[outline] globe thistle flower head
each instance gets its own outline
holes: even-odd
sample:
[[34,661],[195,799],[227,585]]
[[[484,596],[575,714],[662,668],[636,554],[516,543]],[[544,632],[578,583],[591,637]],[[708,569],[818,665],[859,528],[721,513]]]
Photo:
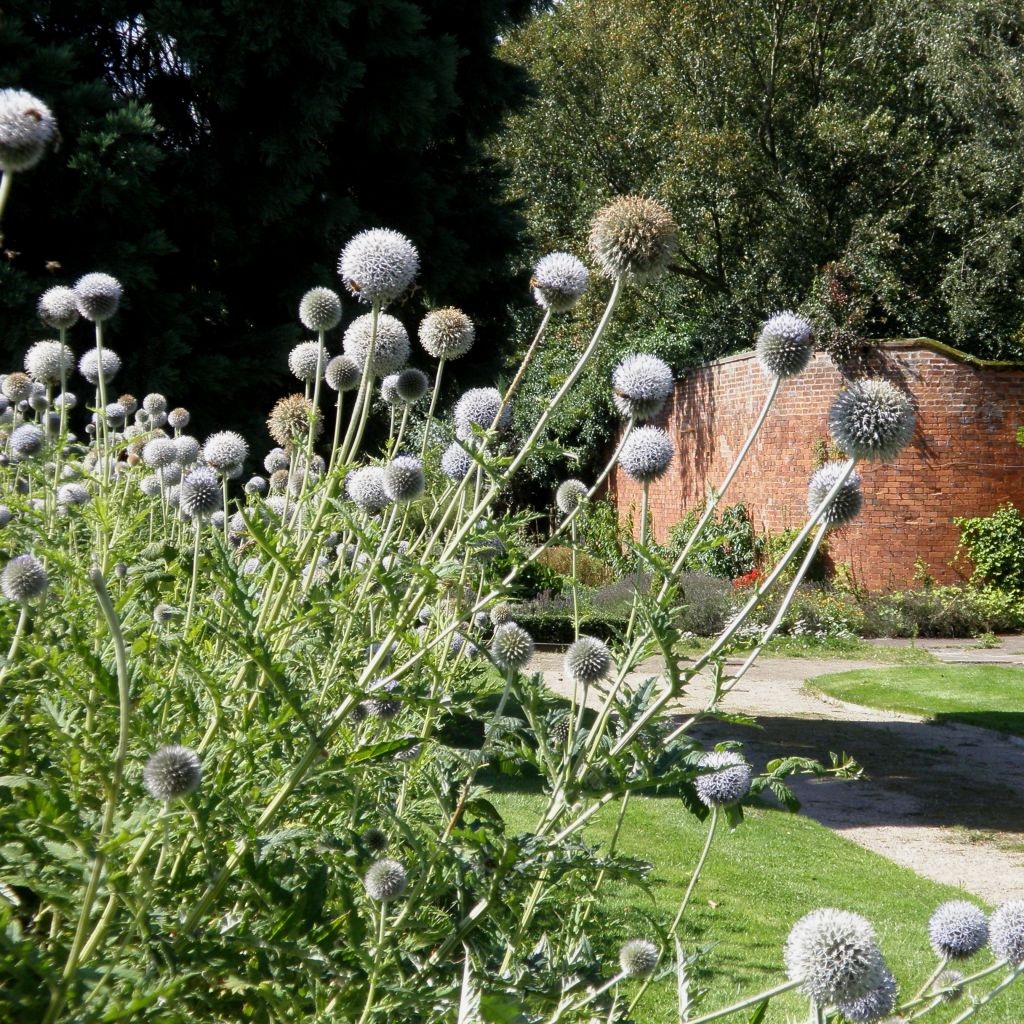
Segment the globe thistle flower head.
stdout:
[[42,596],[48,588],[49,580],[46,571],[41,562],[32,554],[23,554],[10,560],[0,575],[0,590],[9,601],[20,604],[25,604]]
[[167,400],[165,396],[159,393],[149,393],[144,397],[142,406],[152,417],[160,413],[165,413],[167,409]]
[[383,484],[385,492],[390,500],[397,503],[407,503],[415,500],[421,496],[425,488],[425,479],[422,464],[418,458],[406,455],[399,455],[385,467],[383,475]]
[[429,354],[438,359],[453,360],[465,355],[473,346],[475,338],[475,328],[473,323],[465,313],[455,307],[444,307],[428,313],[421,322],[418,333],[419,340],[422,346]]
[[0,170],[11,173],[24,171],[32,168],[41,160],[49,147],[58,140],[57,123],[49,107],[38,98],[25,90],[8,88],[0,90]]
[[989,927],[987,918],[983,911],[972,903],[960,899],[942,903],[931,916],[928,927],[930,944],[938,956],[954,960],[966,959],[981,950],[988,941]]
[[394,408],[401,405],[402,401],[397,390],[398,379],[399,375],[397,373],[390,374],[382,379],[380,387],[380,395],[383,402],[390,407]]
[[202,451],[202,457],[207,464],[218,470],[225,471],[243,462],[248,454],[248,444],[242,436],[232,431],[222,431],[210,435],[204,444]]
[[169,745],[161,748],[152,754],[148,760],[143,771],[143,782],[146,790],[154,799],[167,802],[190,795],[198,788],[202,780],[202,763],[196,752],[189,747],[177,745]]
[[32,392],[32,381],[28,374],[19,372],[15,372],[4,375],[0,390],[10,402],[17,403],[27,400]]
[[111,318],[118,310],[122,294],[122,286],[116,278],[104,273],[89,273],[78,279],[74,287],[78,312],[83,318],[95,322],[101,322]]
[[501,602],[492,607],[489,613],[489,617],[492,624],[497,627],[509,623],[513,621],[514,613],[512,605],[507,602]]
[[474,388],[465,392],[456,404],[454,411],[454,418],[456,426],[456,437],[460,440],[467,440],[474,435],[474,427],[485,431],[489,430],[501,411],[496,427],[499,432],[505,431],[511,422],[511,407],[507,403],[502,410],[502,396],[496,388]]
[[796,922],[786,942],[784,958],[790,980],[800,983],[801,991],[822,1006],[849,1003],[864,997],[884,984],[886,967],[870,923],[859,915],[831,908],[822,908],[809,913]]
[[813,328],[809,321],[791,311],[784,311],[775,314],[766,321],[757,337],[756,352],[759,363],[766,374],[783,379],[797,375],[805,369],[813,353]]
[[310,383],[316,380],[318,372],[318,366],[321,355],[321,347],[319,341],[306,341],[298,344],[292,348],[288,358],[289,369],[298,380],[305,383]]
[[586,484],[579,480],[570,478],[561,483],[556,492],[556,505],[563,514],[568,515],[575,511],[579,504],[586,499],[589,489]]
[[188,426],[190,419],[190,413],[185,407],[176,407],[167,414],[167,423],[175,430],[181,430]]
[[139,404],[136,398],[128,392],[118,397],[117,401],[125,408],[127,415],[134,415],[139,408]]
[[193,465],[200,456],[201,447],[197,439],[190,435],[180,435],[172,440],[175,447],[177,462],[183,466]]
[[254,475],[244,486],[244,490],[247,494],[262,495],[266,493],[268,489],[268,482],[263,476]]
[[142,453],[142,458],[146,465],[152,469],[163,469],[178,462],[178,448],[173,440],[162,437],[156,437],[146,443]]
[[554,252],[544,256],[536,263],[530,282],[535,300],[541,307],[555,313],[569,312],[576,305],[588,286],[589,272],[582,262],[576,257],[564,252]]
[[429,387],[429,381],[426,375],[416,367],[410,367],[403,370],[398,374],[395,386],[397,394],[403,403],[410,405],[414,404],[424,397]]
[[964,977],[963,973],[957,970],[946,970],[939,975],[934,986],[934,990],[941,992],[941,999],[943,1003],[953,1003],[959,1000],[963,994],[963,985]]
[[353,470],[346,478],[346,493],[361,509],[371,515],[379,513],[390,501],[384,482],[384,470],[376,466],[369,466]]
[[280,470],[288,470],[290,466],[290,460],[288,455],[283,448],[279,447],[271,450],[264,459],[264,467],[266,472],[270,474]]
[[64,484],[58,488],[57,495],[57,500],[59,504],[66,506],[77,506],[87,504],[91,497],[89,490],[81,483],[72,482]]
[[441,459],[441,471],[451,480],[457,482],[463,480],[471,467],[473,461],[462,445],[454,441],[443,453]]
[[30,347],[25,356],[24,363],[27,374],[34,380],[45,385],[59,384],[74,368],[74,357],[70,347],[55,340],[38,341]]
[[990,944],[992,951],[997,958],[1005,960],[1014,965],[1024,964],[1024,900],[1009,900],[999,906],[993,913],[989,924]]
[[612,374],[613,402],[621,415],[628,418],[633,417],[641,421],[651,419],[660,412],[674,388],[674,380],[671,370],[665,362],[657,357],[643,353],[629,355],[619,363]]
[[[860,475],[854,472],[849,475],[832,500],[825,513],[824,521],[830,529],[839,528],[853,521],[859,514],[863,504],[862,483]],[[842,462],[829,462],[819,468],[812,476],[809,483],[807,505],[809,513],[813,515],[846,469]]]
[[666,472],[672,460],[674,452],[672,442],[668,434],[661,428],[645,426],[634,430],[626,440],[619,457],[619,463],[625,473],[632,479],[642,483],[649,483],[657,480]]
[[11,511],[7,505],[0,505],[0,529],[5,528],[10,522],[13,517]]
[[34,424],[23,424],[15,429],[10,436],[9,445],[11,455],[18,459],[27,458],[38,454],[43,450],[45,436],[43,430]]
[[98,383],[101,373],[105,384],[110,382],[120,369],[122,364],[120,358],[115,351],[109,348],[104,348],[102,352],[102,367],[101,369],[99,350],[94,348],[87,351],[79,360],[78,367],[80,374],[90,383],[94,385]]
[[592,221],[588,242],[590,251],[603,274],[610,278],[626,277],[641,282],[655,278],[667,269],[678,248],[677,229],[669,212],[659,202],[640,196],[624,196],[615,199],[597,212]]
[[402,896],[407,886],[407,874],[404,868],[398,861],[391,859],[382,859],[373,863],[367,872],[364,879],[364,887],[369,897],[376,902],[385,903],[395,900]]
[[912,403],[907,395],[888,381],[877,378],[868,378],[853,383],[837,396],[829,412],[829,429],[837,445],[850,458],[868,461],[890,461],[911,441],[916,424]]
[[361,378],[360,367],[346,355],[339,355],[332,358],[327,364],[325,370],[325,381],[332,390],[342,392],[354,390],[359,386]]
[[180,483],[182,476],[182,466],[176,461],[170,464],[163,469],[163,478],[165,486]]
[[648,977],[655,971],[659,958],[659,952],[657,946],[648,940],[642,939],[634,939],[627,942],[620,948],[619,959],[622,973],[628,977]]
[[161,485],[160,478],[154,474],[143,477],[139,482],[139,488],[141,493],[148,498],[154,498],[160,495],[161,491]]
[[397,716],[401,709],[403,703],[397,697],[391,696],[397,688],[398,684],[394,681],[383,683],[379,680],[375,680],[370,687],[378,689],[378,695],[371,698],[365,702],[367,713],[379,719],[389,721]]
[[221,508],[222,500],[221,482],[216,471],[210,467],[202,466],[192,470],[182,480],[179,493],[179,506],[183,515],[193,519],[202,519],[210,516]]
[[361,303],[385,305],[401,295],[414,282],[419,270],[419,254],[408,238],[396,231],[388,229],[372,229],[358,233],[348,242],[341,252],[338,265],[338,272],[344,285]]
[[851,1024],[872,1024],[887,1017],[895,1007],[898,993],[898,988],[895,979],[888,969],[884,969],[881,984],[860,998],[840,1004],[838,1008],[843,1018]]
[[341,299],[333,290],[323,287],[314,287],[305,293],[300,302],[299,311],[300,322],[309,330],[318,332],[331,330],[340,323],[342,312]]
[[742,801],[750,791],[752,772],[751,766],[736,750],[706,752],[701,759],[700,764],[701,769],[710,769],[694,777],[694,784],[699,800],[709,808],[732,806]]
[[[286,451],[290,451],[298,444],[304,443],[307,439],[314,408],[312,402],[303,395],[297,393],[279,399],[274,406],[267,421],[267,427],[272,439]],[[321,415],[316,415],[314,421],[314,438],[318,438],[323,432],[323,421]],[[287,468],[288,462],[287,456],[280,468]]]
[[68,329],[78,322],[79,316],[76,297],[73,289],[63,286],[55,286],[43,293],[38,302],[37,311],[39,318],[46,326],[56,329]]
[[[378,318],[372,365],[372,371],[375,376],[382,377],[400,370],[409,359],[410,345],[408,334],[401,322],[389,314],[381,313]],[[360,375],[368,357],[373,331],[372,314],[365,314],[352,322],[346,331],[343,340],[343,352],[356,366]]]
[[574,680],[586,684],[594,683],[605,677],[612,668],[611,655],[606,645],[599,639],[588,636],[582,636],[567,649],[564,661],[564,668],[567,675]]
[[534,641],[528,632],[513,621],[506,621],[497,626],[492,639],[491,654],[496,664],[503,670],[521,670],[531,659],[534,649]]
[[277,494],[283,493],[288,487],[290,482],[290,476],[288,468],[282,468],[271,473],[269,481],[269,488],[272,493]]
[[31,409],[38,413],[45,412],[49,407],[49,401],[45,394],[35,391],[29,396],[28,404]]
[[389,842],[387,835],[381,829],[370,827],[362,835],[362,842],[366,850],[372,854],[378,854],[382,853],[387,849]]

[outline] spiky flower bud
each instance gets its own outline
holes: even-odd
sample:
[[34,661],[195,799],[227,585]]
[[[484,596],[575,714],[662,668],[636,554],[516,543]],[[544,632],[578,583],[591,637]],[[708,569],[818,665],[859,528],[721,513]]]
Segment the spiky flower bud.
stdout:
[[10,453],[17,459],[27,458],[38,454],[43,450],[45,436],[43,430],[34,424],[23,424],[15,429],[10,436],[9,443]]
[[585,500],[589,490],[586,484],[579,480],[570,478],[561,483],[556,492],[556,505],[563,514],[569,515],[576,509],[581,502]]
[[499,626],[513,621],[514,615],[514,611],[512,605],[507,602],[501,602],[493,607],[490,611],[489,616],[491,623],[495,626]]
[[694,785],[699,799],[708,807],[728,807],[741,802],[750,792],[752,769],[740,753],[732,750],[706,752],[700,759],[700,768],[709,769],[694,777]]
[[393,408],[401,405],[402,402],[397,390],[398,379],[399,375],[395,373],[387,376],[382,379],[380,387],[380,392],[381,400],[388,406]]
[[378,513],[387,506],[390,500],[384,482],[384,471],[375,465],[352,470],[346,478],[346,493],[361,509],[371,515]]
[[934,990],[942,993],[940,997],[943,1003],[954,1003],[962,997],[964,976],[962,972],[955,970],[949,970],[941,973],[935,983]]
[[4,376],[0,390],[6,398],[15,403],[27,400],[32,392],[32,380],[26,373],[14,372]]
[[190,435],[181,435],[173,439],[178,463],[183,466],[188,466],[194,464],[200,455],[201,447],[197,439]]
[[55,329],[68,329],[78,322],[79,316],[75,293],[73,289],[63,286],[55,286],[43,293],[38,302],[37,311],[39,318],[45,325]]
[[800,983],[801,990],[821,1006],[848,1003],[862,998],[884,984],[886,967],[870,923],[859,915],[831,908],[822,908],[809,913],[796,922],[786,942],[784,957],[790,980]]
[[179,745],[169,745],[161,748],[152,754],[146,763],[143,773],[143,783],[148,793],[155,799],[166,802],[187,796],[198,788],[202,779],[202,765],[199,757],[195,751],[188,747]]
[[991,949],[997,958],[1006,960],[1013,965],[1024,963],[1024,900],[1017,899],[1008,901],[999,906],[992,915],[989,926]]
[[953,900],[942,904],[933,913],[929,921],[929,938],[932,948],[939,956],[956,960],[969,958],[985,946],[988,940],[989,928],[987,917],[981,909],[969,901]]
[[400,898],[405,891],[407,884],[407,874],[404,868],[398,861],[391,859],[381,859],[371,865],[364,878],[364,886],[369,897],[375,901],[384,903]]
[[156,498],[161,492],[161,484],[160,479],[156,474],[143,477],[139,482],[139,488],[141,493],[148,498]]
[[40,561],[32,554],[24,554],[16,557],[9,561],[0,575],[0,590],[8,600],[21,604],[27,603],[43,595],[48,587],[49,580],[45,569]]
[[56,385],[74,369],[74,357],[70,348],[56,340],[38,341],[30,347],[25,356],[24,363],[26,372],[36,381],[45,385]]
[[181,482],[179,494],[179,506],[183,515],[195,519],[202,519],[211,515],[221,507],[222,501],[221,483],[216,472],[213,468],[203,466],[192,470]]
[[87,504],[90,500],[91,496],[89,491],[83,484],[77,483],[67,483],[58,488],[57,495],[57,500],[59,504],[66,506],[75,506]]
[[471,468],[472,460],[462,445],[454,441],[442,454],[440,465],[445,476],[456,482],[463,480]]
[[268,488],[268,482],[264,477],[256,475],[251,478],[244,486],[244,490],[247,494],[262,495],[266,493]]
[[582,636],[568,648],[564,660],[564,669],[567,675],[576,681],[586,684],[594,683],[605,677],[612,668],[612,659],[607,646],[599,639],[588,636]]
[[303,383],[310,383],[317,379],[319,361],[321,357],[321,347],[318,341],[305,341],[294,346],[289,354],[288,361],[289,368],[294,376]]
[[502,410],[502,396],[496,388],[474,388],[465,392],[456,404],[453,414],[456,426],[456,437],[460,440],[467,440],[475,434],[474,427],[486,431],[490,429],[501,411],[496,427],[499,432],[505,431],[511,422],[511,406],[507,403]]
[[[98,383],[100,375],[99,350],[94,348],[87,351],[79,361],[78,368],[81,375],[90,383],[94,385]],[[102,374],[104,383],[109,383],[121,368],[121,360],[115,351],[109,348],[104,348],[102,358]]]
[[341,319],[342,309],[340,297],[333,290],[323,287],[314,287],[305,293],[300,302],[299,311],[300,322],[310,331],[328,331],[337,326]]
[[142,458],[146,465],[153,469],[163,469],[178,461],[178,448],[173,440],[161,437],[157,437],[147,442],[142,452]]
[[536,263],[530,282],[535,300],[542,308],[549,309],[553,313],[560,313],[569,311],[576,305],[588,286],[589,272],[582,262],[576,257],[564,252],[555,252],[544,256]]
[[11,173],[24,171],[32,168],[42,159],[48,147],[58,139],[57,123],[49,107],[38,98],[25,90],[8,88],[0,90],[0,170]]
[[159,393],[154,392],[146,395],[143,400],[142,407],[149,413],[151,417],[161,413],[165,413],[167,409],[167,400],[165,396]]
[[650,280],[666,270],[678,248],[677,229],[669,212],[659,202],[640,196],[623,196],[617,198],[598,211],[592,221],[588,242],[589,248],[603,274],[610,278],[627,277],[640,281]]
[[420,323],[418,335],[422,347],[432,356],[439,359],[454,360],[464,355],[472,348],[475,338],[475,328],[473,323],[465,313],[455,307],[446,307],[429,312]]
[[389,696],[398,688],[397,680],[384,683],[378,679],[371,683],[371,688],[378,688],[378,694],[365,702],[366,711],[371,715],[382,720],[388,721],[396,717],[400,711],[402,706],[401,700],[394,696]]
[[[832,500],[825,513],[824,520],[831,529],[839,528],[853,521],[861,511],[863,500],[861,475],[854,472],[849,475]],[[810,515],[816,511],[833,487],[845,468],[842,462],[830,462],[820,467],[812,476],[809,483],[807,505]]]
[[387,849],[389,842],[387,835],[380,829],[371,827],[364,832],[362,836],[362,842],[367,851],[373,854],[378,854],[382,853]]
[[74,287],[78,312],[85,319],[96,322],[101,322],[111,318],[118,310],[122,294],[122,286],[116,278],[104,273],[89,273],[79,279]]
[[418,458],[401,454],[391,461],[384,470],[383,485],[388,498],[397,503],[406,503],[414,501],[422,495],[425,487],[425,479],[422,464]]
[[264,460],[264,467],[267,473],[272,474],[277,471],[282,470],[288,470],[290,465],[290,460],[283,448],[275,448],[268,453]]
[[642,939],[634,939],[627,942],[620,948],[619,959],[622,973],[629,977],[647,977],[653,973],[659,960],[659,952],[657,946],[648,940]]
[[242,436],[232,431],[222,431],[210,435],[204,444],[202,451],[202,457],[209,465],[218,470],[225,471],[242,463],[248,455],[248,444]]
[[[408,334],[401,322],[389,314],[381,313],[378,318],[372,369],[374,376],[382,377],[400,370],[409,359],[410,345]],[[366,362],[373,333],[372,314],[366,314],[353,321],[346,331],[343,340],[343,352],[356,366],[360,374]]]
[[337,355],[327,363],[325,370],[325,380],[330,388],[339,392],[345,392],[353,390],[359,386],[361,378],[360,367],[346,355]]
[[896,1005],[898,987],[894,977],[887,968],[884,970],[882,983],[860,998],[840,1004],[839,1011],[843,1018],[851,1024],[872,1024],[888,1016]]
[[181,430],[188,426],[191,417],[189,412],[186,408],[178,407],[167,413],[167,422],[174,430]]
[[505,621],[497,627],[492,638],[491,653],[496,664],[504,670],[520,670],[530,661],[534,650],[534,641],[528,632],[513,621]]
[[429,381],[425,373],[414,367],[410,367],[403,370],[398,374],[395,386],[398,397],[406,404],[410,405],[414,404],[424,397],[429,387]]
[[[312,402],[304,396],[298,393],[279,399],[275,404],[267,421],[268,430],[273,440],[287,451],[291,451],[297,444],[302,444],[307,440],[310,423],[310,418],[314,411]],[[320,437],[323,430],[323,421],[321,415],[316,415],[314,422],[314,438]]]
[[759,362],[766,374],[784,379],[798,374],[805,369],[813,353],[813,328],[809,321],[791,311],[784,311],[775,314],[764,323],[756,343],[756,354]]
[[613,401],[620,414],[625,417],[634,417],[640,421],[652,419],[660,412],[674,388],[674,380],[671,369],[664,361],[652,355],[639,353],[626,356],[616,367],[612,375]]
[[911,441],[916,424],[912,403],[907,395],[888,381],[876,378],[870,378],[855,382],[837,396],[829,412],[829,428],[837,446],[851,458],[870,461],[890,461]]
[[346,288],[360,301],[368,304],[377,303],[385,305],[402,294],[412,283],[419,272],[419,254],[408,238],[396,231],[388,229],[372,229],[358,233],[348,242],[340,254],[338,272]]
[[672,442],[667,433],[660,428],[645,426],[634,430],[626,440],[619,457],[619,463],[623,470],[630,478],[643,483],[655,482],[665,473],[672,460],[674,452]]

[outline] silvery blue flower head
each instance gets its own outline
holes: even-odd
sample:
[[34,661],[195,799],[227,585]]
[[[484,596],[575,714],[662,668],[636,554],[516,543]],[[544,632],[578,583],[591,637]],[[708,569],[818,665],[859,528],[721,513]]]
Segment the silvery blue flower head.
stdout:
[[183,515],[195,519],[203,519],[211,516],[220,509],[222,502],[221,482],[216,471],[211,467],[201,466],[189,472],[181,482],[179,494],[179,506]]
[[414,501],[422,495],[425,487],[425,479],[422,464],[418,458],[406,455],[398,455],[384,469],[383,484],[386,495],[392,501],[398,503],[406,503]]
[[67,345],[55,340],[38,341],[30,347],[25,356],[24,363],[26,372],[36,381],[46,385],[57,385],[74,369],[74,359],[72,351]]
[[659,202],[640,196],[621,196],[599,210],[592,220],[588,242],[589,248],[603,274],[610,278],[627,277],[641,282],[656,278],[668,268],[678,248],[677,229],[669,212]]
[[63,286],[56,286],[49,289],[40,297],[37,308],[39,318],[45,325],[57,329],[69,329],[78,321],[79,317],[75,293],[73,289]]
[[911,441],[915,426],[915,415],[911,401],[907,395],[888,381],[876,378],[868,378],[853,383],[836,397],[829,414],[829,427],[833,438],[840,449],[850,458],[869,461],[891,461]]
[[42,451],[44,444],[44,431],[34,424],[23,424],[15,429],[10,436],[9,443],[11,455],[18,459],[27,458],[38,454]]
[[178,461],[178,448],[174,440],[162,437],[156,437],[146,443],[142,452],[143,461],[150,469],[163,469]]
[[197,461],[201,450],[198,440],[190,435],[180,435],[173,439],[178,463],[183,466],[191,465]]
[[851,1024],[873,1024],[891,1014],[896,1004],[898,989],[895,977],[885,968],[882,983],[861,998],[840,1004],[839,1011],[843,1018]]
[[991,948],[996,957],[1005,960],[1014,965],[1024,964],[1024,900],[1017,899],[1008,901],[1000,905],[992,915],[990,922],[990,942]]
[[0,389],[10,402],[19,403],[27,399],[32,392],[32,381],[28,374],[17,372],[4,375]]
[[[863,500],[861,475],[851,472],[831,501],[824,515],[824,521],[830,529],[839,528],[853,521],[861,511]],[[809,480],[807,505],[809,513],[813,515],[832,489],[845,470],[845,465],[840,462],[829,462],[818,469]]]
[[563,514],[568,515],[575,511],[579,504],[586,499],[589,489],[585,483],[576,479],[567,479],[560,484],[556,492],[556,505]]
[[207,464],[220,471],[225,471],[244,462],[248,454],[248,444],[242,436],[232,431],[222,431],[210,435],[204,444],[202,451],[202,457]]
[[515,622],[507,621],[498,625],[492,638],[491,653],[497,666],[504,670],[520,670],[530,661],[534,650],[534,642],[529,633]]
[[618,412],[625,417],[634,417],[641,421],[651,419],[660,412],[674,388],[674,380],[671,370],[664,361],[651,354],[629,354],[618,364],[612,374],[613,400]]
[[588,636],[582,636],[567,649],[564,661],[565,672],[572,680],[587,684],[595,683],[605,677],[612,668],[611,655],[606,645],[599,639]]
[[475,328],[470,318],[458,308],[448,307],[438,309],[428,313],[419,326],[418,337],[423,348],[432,356],[439,359],[454,360],[464,355],[472,348],[475,338]]
[[332,358],[327,364],[325,370],[325,379],[329,387],[338,392],[345,392],[353,390],[359,386],[361,377],[360,366],[346,355],[339,355]]
[[813,328],[808,320],[790,311],[784,311],[773,315],[763,326],[756,343],[757,358],[766,374],[782,378],[786,378],[797,375],[805,369],[813,353]]
[[395,372],[383,378],[380,385],[380,396],[382,401],[389,407],[394,408],[403,404],[397,389],[399,375]]
[[752,768],[739,752],[731,750],[706,752],[701,758],[700,765],[705,770],[694,778],[694,786],[701,802],[710,808],[732,806],[740,802],[748,795],[751,786]]
[[456,404],[454,411],[454,418],[456,426],[456,437],[460,440],[467,440],[474,435],[474,426],[484,431],[489,430],[501,411],[496,427],[499,432],[505,430],[511,422],[511,407],[507,403],[502,410],[502,397],[496,388],[474,388],[465,392]]
[[629,977],[646,977],[652,974],[657,966],[659,955],[657,945],[645,939],[633,939],[624,944],[620,950],[619,960],[622,973]]
[[181,407],[177,407],[168,413],[168,424],[175,430],[181,430],[188,426],[191,417],[189,411],[185,408]]
[[375,465],[352,470],[346,478],[346,493],[361,509],[371,515],[378,513],[389,504],[390,500],[385,486],[383,469]]
[[377,902],[386,903],[399,898],[405,891],[407,884],[407,874],[404,868],[398,861],[391,859],[382,859],[372,864],[364,879],[364,886],[369,897]]
[[273,448],[266,456],[264,460],[264,467],[267,473],[271,474],[283,470],[288,470],[290,466],[290,460],[288,455],[283,448]]
[[0,90],[0,170],[11,173],[25,171],[35,166],[58,137],[57,123],[49,107],[38,98],[25,90],[8,88]]
[[202,764],[196,752],[190,748],[178,745],[161,747],[149,758],[143,772],[143,782],[148,793],[155,799],[167,802],[189,795],[199,787],[202,779]]
[[[375,376],[382,377],[400,370],[409,359],[410,345],[408,334],[401,322],[389,314],[381,313],[378,318],[372,365],[372,371]],[[372,314],[365,314],[352,322],[344,334],[343,343],[344,354],[353,362],[361,374],[367,359],[373,333]]]
[[308,330],[320,332],[330,330],[337,326],[341,319],[342,309],[340,297],[333,290],[323,287],[314,287],[305,293],[300,303],[299,312],[299,320]]
[[82,484],[73,482],[65,484],[58,488],[57,495],[57,500],[59,504],[66,506],[77,506],[87,504],[91,498],[90,491]]
[[40,561],[32,554],[23,554],[10,560],[0,575],[0,590],[7,599],[15,603],[24,604],[42,596],[48,587],[49,580],[45,569]]
[[419,271],[419,254],[408,238],[396,231],[388,229],[372,229],[358,233],[348,242],[340,254],[338,272],[345,286],[361,303],[385,305],[405,292],[414,281]]
[[932,948],[939,956],[950,959],[964,959],[973,955],[985,946],[988,940],[989,926],[985,913],[973,903],[961,900],[954,900],[943,903],[933,913],[929,921],[929,938]]
[[471,468],[472,460],[462,445],[454,441],[443,453],[441,459],[441,469],[445,476],[456,482],[462,481]]
[[634,430],[626,440],[619,457],[619,463],[625,473],[632,479],[642,483],[649,483],[657,480],[665,473],[672,460],[674,452],[672,442],[667,433],[659,427],[644,426]]
[[395,386],[397,394],[403,403],[411,405],[423,398],[429,387],[429,381],[426,375],[416,367],[410,367],[403,370],[398,374]]
[[[87,351],[79,361],[78,368],[81,375],[90,383],[94,385],[98,383],[101,373],[99,351],[94,348]],[[102,356],[102,373],[104,384],[109,383],[121,368],[121,360],[115,351],[109,348],[104,348]]]
[[589,272],[583,263],[576,257],[564,252],[554,252],[544,256],[536,263],[530,283],[536,302],[543,308],[555,313],[567,312],[575,307],[588,286]]
[[296,378],[302,382],[309,383],[315,381],[317,377],[319,361],[321,357],[321,347],[319,341],[307,341],[300,343],[292,348],[288,358],[289,369]]
[[104,273],[89,273],[79,279],[74,287],[78,312],[85,319],[96,322],[102,322],[112,317],[118,310],[122,294],[122,286],[116,278]]

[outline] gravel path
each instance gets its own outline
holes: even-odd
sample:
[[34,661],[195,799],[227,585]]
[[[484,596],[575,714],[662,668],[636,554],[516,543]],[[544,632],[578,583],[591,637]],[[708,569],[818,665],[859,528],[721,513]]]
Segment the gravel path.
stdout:
[[[761,658],[729,696],[723,707],[757,718],[758,729],[707,720],[694,728],[693,734],[708,745],[726,739],[742,740],[747,756],[759,771],[772,758],[788,755],[815,757],[828,764],[829,751],[850,753],[864,767],[865,776],[857,781],[793,779],[803,813],[860,844],[931,879],[956,886],[992,903],[1024,896],[1024,740],[959,724],[932,724],[914,716],[851,705],[810,691],[803,683],[823,673],[885,667],[877,662],[834,659]],[[971,641],[918,643],[933,649],[940,660],[1024,665],[1024,638],[1011,638],[995,649],[975,651],[966,647]],[[571,687],[562,677],[560,655],[539,653],[537,665],[554,691],[569,695]],[[695,712],[705,706],[710,684],[702,677],[689,694],[671,707],[673,713]],[[658,661],[643,665],[635,680],[659,674]]]

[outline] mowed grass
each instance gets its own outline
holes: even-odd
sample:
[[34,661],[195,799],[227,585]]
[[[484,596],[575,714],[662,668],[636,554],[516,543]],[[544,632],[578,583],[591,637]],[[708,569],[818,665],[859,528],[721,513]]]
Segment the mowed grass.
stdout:
[[[684,948],[709,947],[705,969],[693,981],[710,992],[702,1009],[718,1008],[786,980],[781,951],[792,924],[805,913],[824,905],[863,913],[875,925],[883,950],[906,998],[913,994],[937,964],[927,940],[927,922],[935,907],[946,900],[966,898],[961,890],[932,883],[850,842],[807,819],[775,810],[753,809],[736,832],[720,831],[680,932]],[[650,919],[669,921],[678,907],[706,834],[706,826],[687,813],[678,798],[633,797],[619,840],[619,851],[654,864],[648,890],[622,882],[607,882],[602,892],[603,915],[589,923],[591,941],[608,956],[608,976],[618,969],[613,959],[619,943],[636,936],[659,939]],[[653,984],[632,1016],[645,1024],[677,1024],[675,981],[672,975]],[[511,830],[531,831],[544,804],[541,796],[525,792],[498,792],[494,796]],[[1024,985],[1018,984],[977,1015],[978,1024],[1019,1024],[1024,1017]],[[788,993],[773,1000],[764,1024],[787,1024],[788,1020],[806,1021],[807,1003],[798,994]],[[588,842],[606,844],[618,812],[610,805],[584,833]],[[967,970],[979,969],[992,961],[985,950],[969,962]],[[725,1020],[746,1024],[753,1011],[749,1009]],[[947,1010],[924,1019],[948,1020]],[[630,999],[636,983],[628,982],[625,988]]]
[[983,665],[935,665],[924,667],[900,667],[822,675],[808,681],[808,685],[834,697],[862,705],[917,714],[938,722],[947,721],[961,722],[1024,737],[1024,669],[1005,666]]

